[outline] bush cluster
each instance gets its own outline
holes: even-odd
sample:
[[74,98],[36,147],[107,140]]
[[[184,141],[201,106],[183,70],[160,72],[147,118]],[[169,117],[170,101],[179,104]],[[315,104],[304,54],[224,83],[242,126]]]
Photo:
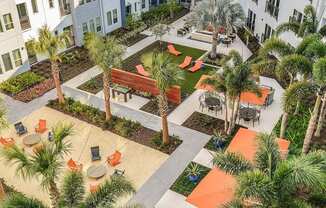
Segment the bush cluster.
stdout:
[[12,95],[16,94],[43,81],[45,78],[33,72],[29,71],[24,73],[23,73],[9,79],[5,81],[0,84],[0,89],[6,93],[8,93]]
[[[151,26],[157,24],[160,20],[169,18],[170,12],[169,6],[166,4],[162,4],[148,11],[141,14],[141,18],[143,22],[145,22],[146,25]],[[174,9],[174,13],[182,12],[180,11],[184,8],[180,5],[179,5],[175,8]]]

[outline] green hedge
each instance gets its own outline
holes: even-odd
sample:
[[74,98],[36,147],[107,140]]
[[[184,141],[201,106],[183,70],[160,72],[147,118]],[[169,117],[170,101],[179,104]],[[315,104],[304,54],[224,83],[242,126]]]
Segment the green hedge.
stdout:
[[[160,19],[164,19],[169,18],[170,12],[169,7],[167,4],[163,4],[151,9],[148,11],[141,14],[141,19],[149,26],[156,24]],[[183,7],[181,5],[177,5],[179,6],[175,8],[174,13],[177,14],[177,13],[182,11]]]
[[0,89],[5,92],[8,93],[12,94],[16,94],[23,91],[28,88],[38,83],[39,83],[46,79],[45,78],[33,72],[27,72],[20,74],[5,81],[0,84]]

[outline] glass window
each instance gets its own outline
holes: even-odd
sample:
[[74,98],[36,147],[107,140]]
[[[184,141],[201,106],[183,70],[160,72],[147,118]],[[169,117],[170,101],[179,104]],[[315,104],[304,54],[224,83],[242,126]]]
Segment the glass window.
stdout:
[[89,22],[90,27],[90,31],[93,32],[95,32],[95,26],[94,21],[92,18]]
[[38,12],[37,0],[31,0],[32,8],[33,12],[36,13]]
[[113,12],[113,23],[117,23],[118,22],[118,18],[117,9],[114,9]]
[[137,12],[137,2],[135,2],[134,5],[135,12]]
[[109,26],[112,25],[112,16],[111,11],[108,11],[107,14],[107,21]]
[[0,32],[3,32],[3,26],[2,28],[1,18],[0,20]]
[[4,23],[6,30],[9,30],[14,28],[14,26],[11,15],[10,13],[3,15]]
[[87,23],[83,23],[82,26],[83,33],[84,35],[87,31],[88,33],[88,27]]
[[101,21],[100,17],[96,17],[96,32],[100,32],[101,30]]
[[2,55],[2,60],[4,65],[5,71],[8,71],[13,69],[13,66],[11,61],[10,54],[8,53]]
[[91,2],[91,0],[86,0],[86,4],[87,3]]
[[52,8],[54,7],[54,3],[53,0],[49,0],[49,7]]
[[79,5],[82,5],[86,2],[84,0],[79,0]]
[[14,60],[15,66],[18,67],[22,65],[22,59],[21,54],[19,49],[15,49],[17,50],[13,50],[12,53]]
[[144,0],[142,0],[142,8],[143,10],[146,6],[146,1]]

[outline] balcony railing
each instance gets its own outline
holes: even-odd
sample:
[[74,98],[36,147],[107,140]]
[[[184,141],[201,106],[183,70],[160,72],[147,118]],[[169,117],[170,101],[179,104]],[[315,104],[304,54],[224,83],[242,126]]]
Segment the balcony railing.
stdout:
[[265,11],[267,12],[273,17],[277,20],[278,20],[279,8],[271,3],[269,2],[267,2],[266,5]]
[[26,30],[30,28],[31,28],[31,23],[30,25],[29,17],[27,16],[23,17],[20,18],[20,23],[22,30]]

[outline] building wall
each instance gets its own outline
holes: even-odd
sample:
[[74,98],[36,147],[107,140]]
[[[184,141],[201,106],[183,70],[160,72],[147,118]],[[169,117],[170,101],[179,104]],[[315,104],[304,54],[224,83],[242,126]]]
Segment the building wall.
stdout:
[[[3,30],[3,32],[0,32],[0,81],[4,80],[16,74],[27,70],[29,67],[25,46],[21,30],[18,14],[16,11],[16,5],[14,1],[10,0],[0,0],[0,19]],[[3,15],[9,13],[10,13],[13,21],[14,29],[6,30],[4,23]],[[19,48],[21,54],[22,62],[22,66],[15,66],[14,59],[12,51]],[[5,70],[4,63],[1,55],[9,53],[12,65],[12,69],[8,71]]]

